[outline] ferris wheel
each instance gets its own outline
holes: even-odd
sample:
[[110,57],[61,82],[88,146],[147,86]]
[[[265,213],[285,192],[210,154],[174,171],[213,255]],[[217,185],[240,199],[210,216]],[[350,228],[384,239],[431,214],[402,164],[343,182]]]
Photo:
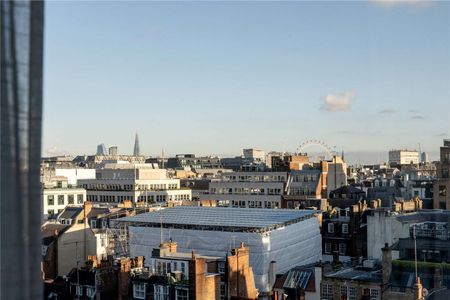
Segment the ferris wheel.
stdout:
[[331,157],[338,154],[339,153],[335,150],[336,148],[336,146],[331,147],[324,142],[319,140],[312,139],[306,141],[301,144],[300,145],[298,149],[299,152],[303,152],[305,148],[312,146],[318,146],[321,148]]

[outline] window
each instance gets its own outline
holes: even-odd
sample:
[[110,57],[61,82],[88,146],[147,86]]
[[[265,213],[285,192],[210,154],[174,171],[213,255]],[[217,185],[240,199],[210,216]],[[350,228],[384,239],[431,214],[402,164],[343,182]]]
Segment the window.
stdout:
[[[137,299],[145,299],[146,290],[145,283],[134,283],[133,286],[133,297]],[[156,294],[156,289],[155,292]]]
[[342,233],[347,234],[348,234],[348,224],[342,224]]
[[226,286],[224,282],[221,282],[220,289],[220,300],[224,300],[227,299],[226,294]]
[[176,289],[176,298],[174,299],[179,300],[188,300],[188,291],[184,289]]
[[224,274],[225,272],[225,263],[223,262],[219,262],[218,265],[218,273]]
[[325,243],[325,253],[329,254],[330,252],[331,254],[331,243]]
[[344,285],[340,287],[340,292],[341,298],[349,300],[356,300],[356,291],[354,287]]
[[446,196],[446,186],[444,185],[439,185],[439,196]]
[[82,296],[83,294],[83,290],[82,286],[78,285],[76,285],[76,295],[78,296]]
[[68,204],[74,204],[74,195],[68,195]]
[[160,285],[154,285],[154,300],[166,300],[168,297],[168,287]]
[[58,195],[58,205],[64,205],[64,195]]
[[91,221],[91,228],[94,229],[96,228],[96,220],[94,219],[92,220]]
[[377,300],[381,299],[379,297],[379,290],[377,289],[370,289],[370,299],[373,300]]
[[339,254],[341,255],[345,255],[346,253],[346,244],[344,243],[339,243]]
[[332,300],[333,298],[333,286],[331,284],[323,283],[322,288],[322,299],[325,300]]
[[54,195],[48,195],[47,198],[47,202],[49,206],[54,205]]
[[54,214],[54,210],[52,209],[47,211],[48,217],[52,217]]
[[91,287],[89,287],[86,289],[86,293],[88,297],[92,297],[95,296],[95,289]]
[[334,233],[334,223],[328,223],[328,232],[330,233]]

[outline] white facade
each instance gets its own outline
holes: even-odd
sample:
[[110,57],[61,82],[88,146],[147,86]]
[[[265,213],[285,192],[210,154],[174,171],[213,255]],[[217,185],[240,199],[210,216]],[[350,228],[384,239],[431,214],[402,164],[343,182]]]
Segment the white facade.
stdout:
[[382,210],[374,210],[371,215],[367,215],[367,240],[368,258],[381,260],[382,256],[382,249],[386,243],[391,246],[401,238],[409,237],[409,224],[404,224],[397,220],[398,213]]
[[244,158],[250,160],[254,162],[265,162],[266,156],[264,150],[263,150],[251,148],[249,149],[243,149],[243,152]]
[[88,224],[78,223],[73,225],[62,234],[58,239],[58,275],[65,276],[70,272],[72,268],[79,267],[83,265],[88,255],[96,255],[99,259],[106,256],[106,244],[107,246],[106,234],[103,234],[105,247],[102,243],[101,239],[102,235],[98,233],[94,233]]
[[412,150],[392,150],[390,151],[389,152],[389,164],[397,164],[401,165],[414,164],[418,164],[419,162],[419,155],[418,151]]
[[55,169],[55,176],[62,176],[66,177],[69,185],[71,185],[76,186],[79,179],[95,179],[96,177],[96,170],[94,169],[76,169],[70,168],[72,169]]
[[167,178],[166,169],[154,169],[152,164],[107,164],[105,169],[97,170],[96,179],[79,180],[77,184],[87,190],[87,200],[96,203],[120,203],[126,200],[130,200],[134,202],[148,202],[146,203],[186,200],[192,200],[192,194],[190,189],[186,188],[180,188],[180,180]]
[[86,199],[86,190],[82,188],[44,188],[41,193],[42,209],[42,219],[45,220],[52,216],[57,214],[60,212],[68,205],[82,206]]
[[223,174],[220,179],[212,180],[209,184],[209,194],[200,195],[200,200],[216,200],[218,206],[223,206],[247,208],[281,208],[281,196],[283,193],[285,183],[287,179],[287,172],[232,172]]

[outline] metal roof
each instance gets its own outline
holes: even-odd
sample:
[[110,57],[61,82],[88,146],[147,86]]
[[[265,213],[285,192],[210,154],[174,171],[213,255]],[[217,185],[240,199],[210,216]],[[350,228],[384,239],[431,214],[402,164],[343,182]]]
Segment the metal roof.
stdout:
[[266,209],[211,207],[187,206],[178,206],[153,212],[145,213],[134,216],[119,219],[117,221],[133,223],[133,225],[156,226],[170,227],[175,225],[175,227],[184,226],[194,228],[196,227],[211,230],[236,231],[254,231],[269,230],[291,224],[300,222],[313,216],[315,211],[307,210],[281,209]]

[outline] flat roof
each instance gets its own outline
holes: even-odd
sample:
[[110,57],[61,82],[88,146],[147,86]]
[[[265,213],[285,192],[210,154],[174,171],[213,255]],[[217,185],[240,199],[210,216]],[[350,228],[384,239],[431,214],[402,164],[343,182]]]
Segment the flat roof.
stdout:
[[271,230],[305,220],[313,217],[316,211],[308,210],[282,209],[242,208],[211,207],[189,206],[179,206],[175,207],[161,210],[118,219],[118,221],[130,223],[134,226],[139,226],[160,227],[161,225],[165,228],[178,228],[208,230],[225,231],[258,232]]

